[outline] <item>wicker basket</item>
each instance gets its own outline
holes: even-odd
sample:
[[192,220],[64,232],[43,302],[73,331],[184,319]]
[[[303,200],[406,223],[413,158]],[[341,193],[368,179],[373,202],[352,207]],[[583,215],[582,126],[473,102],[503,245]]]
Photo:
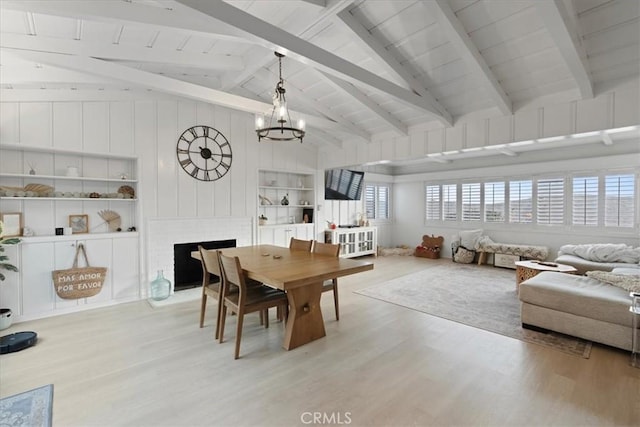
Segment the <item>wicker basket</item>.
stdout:
[[[73,267],[69,269],[59,270],[54,270],[52,273],[54,287],[58,296],[64,299],[76,299],[89,297],[97,295],[101,290],[106,276],[107,268],[103,267],[90,267],[84,246],[81,242],[78,245],[74,259]],[[80,252],[84,256],[86,267],[78,267],[78,259]]]
[[440,253],[444,239],[442,236],[424,235],[421,245],[417,246],[414,253],[414,256],[427,258],[434,259],[440,259]]

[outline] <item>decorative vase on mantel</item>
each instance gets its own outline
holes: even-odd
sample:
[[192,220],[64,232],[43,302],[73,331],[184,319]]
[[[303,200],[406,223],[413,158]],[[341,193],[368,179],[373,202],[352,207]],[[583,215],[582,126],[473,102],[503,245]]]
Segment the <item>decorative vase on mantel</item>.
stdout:
[[171,282],[163,276],[163,270],[157,270],[157,276],[150,284],[150,296],[152,300],[157,301],[161,301],[166,299],[170,296],[171,288]]

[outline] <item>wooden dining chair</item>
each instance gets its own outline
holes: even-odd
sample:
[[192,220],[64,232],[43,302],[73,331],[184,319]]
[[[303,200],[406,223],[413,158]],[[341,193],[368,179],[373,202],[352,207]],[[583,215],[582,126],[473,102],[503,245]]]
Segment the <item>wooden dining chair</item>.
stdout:
[[313,241],[311,240],[303,240],[292,237],[290,240],[289,249],[294,250],[300,250],[307,251],[307,252],[311,251]]
[[[337,257],[339,256],[340,248],[340,244],[332,244],[315,241],[313,243],[312,253],[322,254]],[[338,282],[337,277],[333,279],[324,282],[322,292],[333,291],[334,303],[336,316],[336,320],[339,320],[339,307],[338,286]]]
[[[222,298],[222,277],[219,265],[218,251],[205,249],[199,244],[198,249],[200,253],[201,259],[203,279],[202,284],[202,292],[200,314],[200,328],[203,328],[208,296],[209,297],[215,298],[217,302],[216,328],[215,333],[215,339],[218,339],[219,334],[220,316],[220,310]],[[212,275],[217,276],[217,279],[211,277]]]
[[[220,320],[219,342],[223,343],[226,314],[228,310],[237,315],[237,324],[235,350],[234,358],[238,360],[239,356],[244,315],[256,311],[262,312],[272,307],[287,306],[288,302],[285,292],[265,286],[255,287],[248,287],[238,257],[229,257],[224,255],[219,250],[218,255],[224,284]],[[264,324],[267,329],[269,324],[267,315]]]
[[[199,245],[197,246],[201,256],[202,274],[203,278],[202,283],[202,291],[199,327],[203,329],[208,297],[216,298],[217,304],[215,338],[218,339],[219,335],[220,318],[222,302],[222,276],[220,268],[217,250],[208,250]],[[253,287],[262,286],[262,283],[250,279],[246,282],[248,287]],[[260,325],[264,324],[264,318],[268,316],[268,312],[260,312]]]

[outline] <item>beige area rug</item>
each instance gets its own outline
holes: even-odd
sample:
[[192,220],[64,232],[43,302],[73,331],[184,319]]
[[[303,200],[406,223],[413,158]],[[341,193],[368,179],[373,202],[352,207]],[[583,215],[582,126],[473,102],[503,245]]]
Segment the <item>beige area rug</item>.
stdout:
[[520,304],[515,287],[515,271],[487,266],[453,264],[439,265],[374,286],[356,291],[356,293],[464,324],[528,342],[545,346],[584,358],[589,358],[592,345],[589,341],[553,332],[543,333],[522,328],[520,320]]

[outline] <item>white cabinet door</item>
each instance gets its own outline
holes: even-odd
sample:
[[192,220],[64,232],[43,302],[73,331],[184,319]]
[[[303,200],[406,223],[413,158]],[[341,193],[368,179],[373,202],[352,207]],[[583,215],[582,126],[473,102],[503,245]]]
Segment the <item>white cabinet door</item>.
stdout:
[[140,279],[138,258],[139,248],[138,240],[135,236],[131,238],[114,239],[113,244],[113,255],[111,271],[109,275],[112,277],[112,298],[116,300],[135,298],[140,296]]
[[296,225],[296,236],[294,236],[298,239],[305,240],[314,240],[313,225],[314,224],[303,224],[301,225]]
[[274,233],[274,228],[270,227],[260,227],[259,225],[258,230],[258,242],[259,244],[270,245],[274,245],[275,240]]
[[288,247],[290,242],[291,237],[296,237],[296,227],[292,225],[290,226],[286,226],[278,227],[274,228],[274,245],[285,247]]
[[[54,245],[51,241],[44,243],[40,243],[20,244],[22,254],[20,267],[22,279],[22,299],[23,311],[19,314],[24,315],[32,315],[48,313],[54,311],[54,289],[52,283],[52,272],[56,267],[54,260]],[[69,268],[70,264],[64,267]]]
[[[77,246],[77,242],[67,241],[53,243],[54,270],[62,270],[72,268]],[[52,301],[55,309],[63,309],[77,306],[81,303],[84,304],[84,300],[74,299],[64,299],[59,297],[55,291],[52,293]],[[55,290],[50,271],[49,277],[50,285]],[[83,259],[79,261],[78,266],[82,267],[85,266]]]
[[[84,242],[85,247],[89,261],[91,266],[100,267],[107,267],[107,273],[103,285],[100,292],[96,295],[85,299],[87,304],[103,303],[112,300],[113,288],[113,272],[114,272],[112,260],[113,243],[113,239],[97,239],[95,240],[88,240]],[[133,256],[137,255],[137,253],[130,255]]]

